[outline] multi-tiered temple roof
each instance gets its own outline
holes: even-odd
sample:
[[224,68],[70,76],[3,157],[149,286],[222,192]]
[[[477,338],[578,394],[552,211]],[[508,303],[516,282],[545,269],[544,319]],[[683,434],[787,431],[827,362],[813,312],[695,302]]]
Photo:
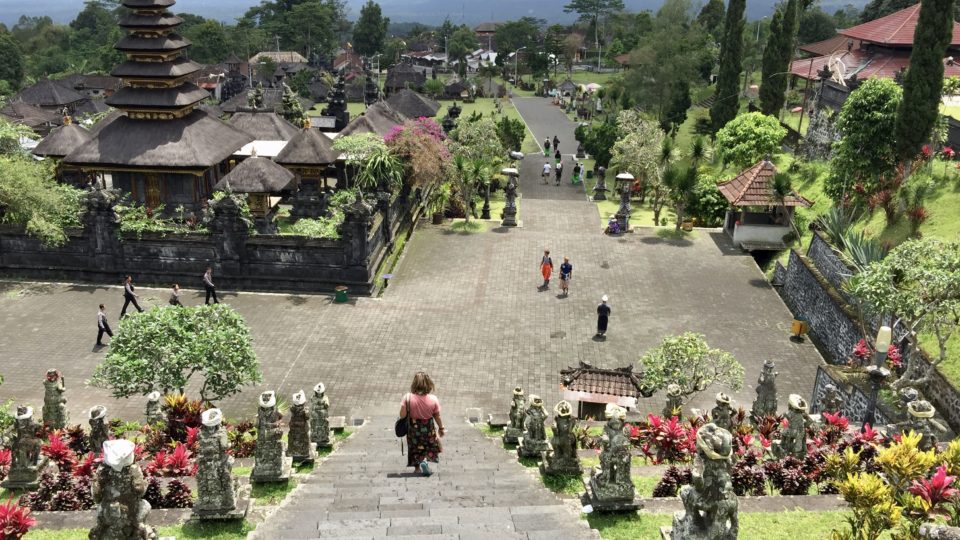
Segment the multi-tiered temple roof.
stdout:
[[92,169],[108,169],[112,167],[207,169],[223,161],[252,139],[249,135],[212,117],[197,108],[210,95],[190,81],[201,66],[183,56],[191,42],[175,32],[183,20],[168,11],[176,0],[122,0],[122,4],[132,11],[118,23],[127,33],[114,47],[125,54],[126,60],[113,70],[112,75],[122,79],[123,87],[107,100],[108,104],[122,111],[124,115],[108,125],[89,142],[67,156],[66,161]]

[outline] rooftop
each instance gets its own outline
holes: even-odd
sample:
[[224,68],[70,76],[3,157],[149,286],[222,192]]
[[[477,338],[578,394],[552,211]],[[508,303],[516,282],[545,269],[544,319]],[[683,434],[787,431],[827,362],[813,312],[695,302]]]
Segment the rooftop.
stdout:
[[767,160],[762,160],[753,166],[743,171],[731,180],[718,184],[718,188],[731,205],[740,207],[747,206],[773,206],[782,204],[786,206],[810,206],[814,204],[794,191],[787,195],[782,203],[775,198],[772,179],[778,173],[775,165]]
[[275,193],[287,188],[295,178],[294,174],[281,166],[275,163],[269,158],[253,156],[244,160],[214,186],[215,191],[229,189],[236,193]]
[[11,99],[11,101],[22,101],[40,107],[60,107],[72,104],[87,98],[70,87],[64,86],[61,82],[44,79],[34,84],[27,87],[22,90]]
[[434,117],[440,108],[440,104],[434,100],[408,89],[402,89],[392,94],[387,100],[387,102],[393,110],[400,113],[408,118]]
[[291,139],[283,150],[276,156],[275,161],[280,164],[295,166],[310,166],[331,164],[336,162],[339,154],[333,148],[332,140],[318,130],[310,128],[303,128]]
[[227,121],[233,126],[250,135],[256,140],[277,140],[288,141],[298,133],[298,128],[271,110],[259,110],[255,111],[243,111],[237,112]]
[[258,63],[262,60],[268,58],[277,63],[285,62],[294,63],[307,63],[308,61],[304,56],[297,52],[293,51],[264,51],[258,53],[249,59],[249,63],[254,64]]
[[[900,46],[912,47],[914,35],[918,20],[921,4],[918,3],[891,14],[839,32],[840,34],[849,38],[859,39],[865,42],[873,43],[896,47]],[[953,22],[953,34],[950,42],[953,47],[960,46],[960,24]]]
[[54,129],[45,137],[40,142],[32,151],[33,155],[44,157],[52,157],[61,158],[67,155],[87,142],[93,137],[88,130],[74,123],[69,123]]
[[339,134],[339,136],[345,136],[362,133],[375,133],[381,136],[385,136],[390,133],[393,127],[403,124],[406,118],[396,111],[386,102],[380,101],[368,107],[364,113],[352,120]]
[[578,367],[571,367],[561,370],[561,386],[569,391],[593,394],[603,394],[613,396],[637,398],[642,395],[642,384],[638,375],[634,373],[632,365],[613,369],[597,368],[588,363],[581,361]]

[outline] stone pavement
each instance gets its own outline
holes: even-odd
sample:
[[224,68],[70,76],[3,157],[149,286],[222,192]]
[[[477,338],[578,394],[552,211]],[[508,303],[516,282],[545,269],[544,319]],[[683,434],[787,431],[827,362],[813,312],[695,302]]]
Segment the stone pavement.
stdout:
[[[550,406],[560,398],[559,370],[583,360],[605,368],[636,364],[640,355],[668,335],[689,331],[704,333],[711,346],[731,351],[746,369],[744,390],[731,394],[737,404],[750,408],[757,376],[765,359],[777,361],[782,408],[790,391],[809,396],[820,357],[812,345],[788,341],[791,315],[751,258],[732,247],[721,231],[702,230],[677,241],[655,229],[641,229],[617,239],[604,236],[598,228],[596,207],[568,180],[573,165],[567,160],[563,185],[539,185],[543,156],[528,156],[522,163],[520,214],[524,227],[471,234],[454,233],[448,226],[420,225],[409,242],[391,283],[382,298],[360,298],[343,305],[331,304],[331,297],[232,293],[221,296],[248,320],[264,374],[264,384],[219,403],[230,417],[254,417],[257,393],[269,387],[285,398],[322,380],[327,386],[334,414],[356,416],[393,415],[415,371],[425,369],[436,379],[438,395],[448,411],[462,414],[465,407],[481,407],[486,412],[506,412],[514,385],[543,396]],[[0,400],[13,397],[40,410],[44,370],[53,366],[64,372],[73,422],[80,422],[84,411],[99,403],[107,404],[112,415],[140,419],[143,400],[112,401],[105,391],[83,385],[106,352],[94,352],[96,304],[105,303],[114,326],[123,301],[119,287],[0,283],[0,371],[7,380],[0,388]],[[567,254],[574,266],[570,296],[559,297],[557,285],[540,292],[539,260],[544,248],[550,249],[557,267]],[[518,106],[534,133],[565,138],[555,126],[569,123],[557,108],[519,99]],[[594,341],[597,302],[602,294],[609,294],[612,313],[607,341]],[[139,290],[149,306],[166,305],[167,290]],[[691,406],[709,406],[719,388],[711,388],[692,399]],[[663,399],[658,396],[642,402],[643,409],[659,412]],[[184,293],[186,305],[202,303],[202,291]],[[199,283],[180,283],[187,289],[200,290]]]
[[350,538],[375,538],[403,536],[443,539],[497,538],[502,539],[599,539],[599,535],[579,518],[579,502],[560,499],[543,486],[535,469],[527,469],[518,463],[515,454],[504,450],[498,440],[488,438],[460,418],[457,413],[448,413],[444,425],[449,430],[443,441],[444,449],[435,473],[429,478],[413,473],[400,451],[400,441],[393,434],[394,416],[379,416],[361,428],[328,458],[320,463],[279,509],[257,528],[250,538],[268,540],[327,537]]

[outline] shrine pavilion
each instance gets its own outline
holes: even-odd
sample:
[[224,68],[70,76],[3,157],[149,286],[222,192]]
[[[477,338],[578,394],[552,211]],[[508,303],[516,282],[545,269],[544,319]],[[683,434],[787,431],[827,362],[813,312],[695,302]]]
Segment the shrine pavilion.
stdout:
[[112,75],[122,80],[122,88],[106,100],[107,104],[122,111],[121,115],[97,132],[91,132],[92,139],[66,156],[64,162],[98,178],[101,185],[116,188],[131,194],[133,200],[152,208],[162,204],[171,209],[179,205],[197,209],[208,199],[215,184],[228,172],[228,158],[254,138],[250,135],[200,110],[199,104],[210,94],[191,82],[201,66],[185,57],[191,43],[176,32],[183,19],[168,11],[176,0],[122,0],[122,5],[133,11],[121,19],[119,25],[128,33],[114,47],[125,54],[126,60],[113,70]]

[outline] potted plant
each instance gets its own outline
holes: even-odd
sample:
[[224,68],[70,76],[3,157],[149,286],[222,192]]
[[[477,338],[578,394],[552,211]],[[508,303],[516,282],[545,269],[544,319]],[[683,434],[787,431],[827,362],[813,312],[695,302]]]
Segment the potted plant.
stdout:
[[428,200],[427,207],[428,211],[432,213],[432,223],[436,225],[442,224],[444,219],[444,210],[451,196],[451,187],[449,182],[438,185],[432,192]]

